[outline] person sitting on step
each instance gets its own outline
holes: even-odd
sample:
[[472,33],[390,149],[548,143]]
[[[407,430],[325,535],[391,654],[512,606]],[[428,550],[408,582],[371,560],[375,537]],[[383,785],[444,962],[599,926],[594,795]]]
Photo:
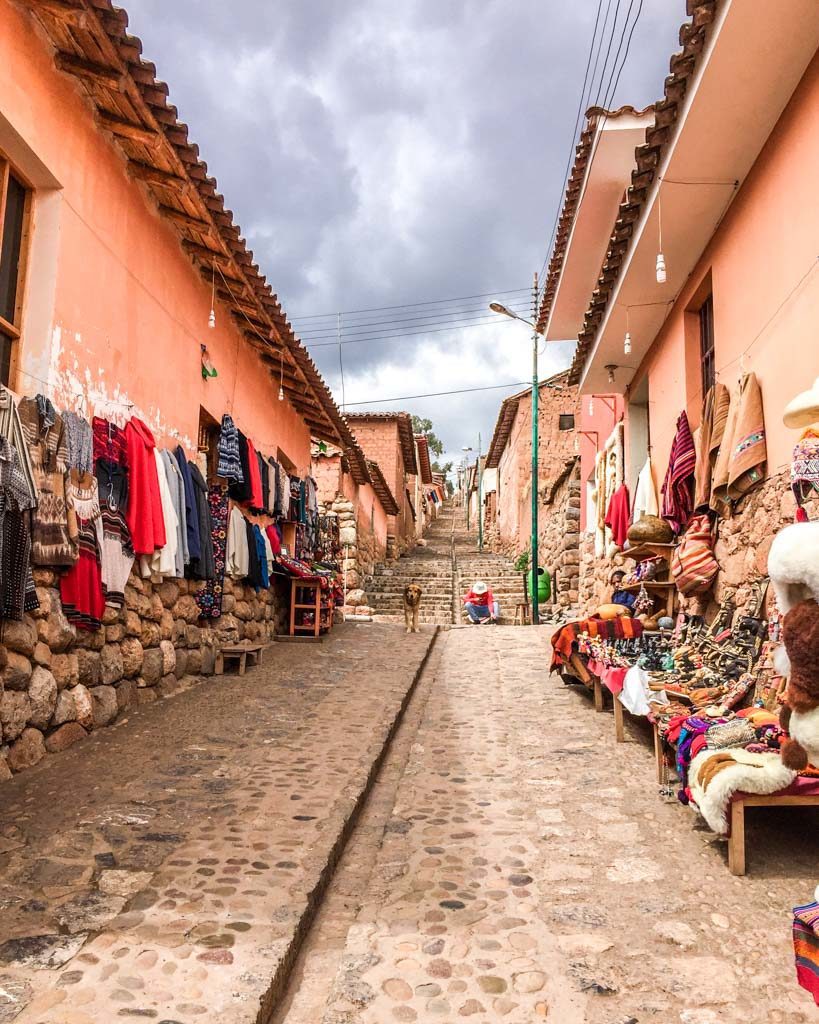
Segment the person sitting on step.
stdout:
[[636,597],[635,595],[626,590],[622,589],[626,573],[621,569],[617,569],[610,575],[610,584],[614,587],[611,599],[611,603],[627,607],[632,612],[635,603]]
[[487,622],[497,622],[499,615],[499,605],[485,582],[481,581],[476,581],[463,600],[467,613],[472,624],[481,624]]

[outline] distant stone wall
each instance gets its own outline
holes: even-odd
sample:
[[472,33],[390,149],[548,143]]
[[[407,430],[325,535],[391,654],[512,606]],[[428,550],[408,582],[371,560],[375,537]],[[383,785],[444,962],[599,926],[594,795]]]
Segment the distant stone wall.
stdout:
[[222,617],[213,621],[202,620],[194,596],[202,582],[171,579],[153,582],[132,573],[125,591],[125,603],[123,609],[106,608],[102,629],[90,632],[76,630],[65,617],[60,600],[58,574],[49,570],[34,570],[40,607],[21,621],[3,622],[0,646],[0,780],[38,763],[47,753],[63,751],[95,730],[109,725],[134,706],[157,700],[193,683],[199,676],[212,674],[215,643],[245,639],[264,642],[285,629],[289,603],[289,584],[276,578],[269,591],[255,592],[251,586],[225,578]]
[[384,558],[385,552],[375,536],[362,519],[357,517],[354,503],[342,495],[338,495],[334,500],[323,505],[321,512],[338,515],[340,539],[344,553],[342,568],[346,573],[347,588],[348,592],[362,589],[365,578],[371,574],[376,563]]

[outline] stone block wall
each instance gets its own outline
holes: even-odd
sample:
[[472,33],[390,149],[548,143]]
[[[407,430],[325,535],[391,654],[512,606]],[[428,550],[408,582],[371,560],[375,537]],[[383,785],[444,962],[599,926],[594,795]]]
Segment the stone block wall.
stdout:
[[548,504],[542,505],[539,515],[539,563],[556,576],[556,586],[553,601],[565,609],[573,607],[578,603],[580,586],[580,554],[579,550],[581,489],[579,461],[568,470],[564,479],[556,486]]
[[346,555],[342,563],[342,570],[346,571],[347,587],[348,592],[360,589],[366,577],[372,574],[374,565],[384,558],[385,551],[372,532],[361,519],[357,519],[355,504],[344,495],[339,495],[331,502],[325,502],[321,507],[322,512],[338,515],[340,539],[342,547],[347,547]]
[[199,676],[212,674],[214,644],[242,639],[265,641],[284,629],[289,606],[289,581],[276,579],[269,591],[256,592],[243,583],[225,579],[222,618],[205,623],[193,595],[202,586],[201,582],[171,579],[151,581],[132,574],[125,592],[125,606],[121,609],[106,608],[102,629],[89,632],[74,629],[62,611],[57,573],[38,569],[34,575],[41,607],[21,621],[3,622],[0,646],[0,780],[36,764],[47,754],[58,752],[85,738],[90,731],[108,726],[134,706],[157,700],[193,683]]
[[[739,503],[732,518],[719,520],[715,552],[720,568],[715,584],[701,604],[706,615],[710,617],[724,597],[731,596],[740,610],[747,606],[751,595],[750,583],[767,574],[767,558],[773,539],[779,530],[794,521],[795,501],[791,491],[788,471],[782,471],[771,476]],[[594,558],[594,536],[587,532],[581,535],[579,551],[580,562],[578,607],[581,613],[586,614],[610,599],[611,587],[608,579],[616,567],[629,568],[634,564],[619,553],[610,558]],[[819,501],[814,499],[806,504],[811,519],[819,519]]]

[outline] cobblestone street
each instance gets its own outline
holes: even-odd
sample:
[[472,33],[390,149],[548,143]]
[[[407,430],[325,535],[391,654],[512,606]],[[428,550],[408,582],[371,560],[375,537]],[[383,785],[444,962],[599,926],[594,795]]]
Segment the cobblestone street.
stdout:
[[[727,873],[724,846],[696,826],[690,811],[657,798],[650,745],[637,732],[615,753],[611,715],[595,714],[587,695],[546,676],[548,630],[480,626],[442,632],[418,675],[434,634],[406,637],[398,626],[372,624],[345,627],[319,647],[273,645],[261,670],[199,685],[163,704],[144,707],[126,722],[7,784],[2,814],[0,1020],[32,1024],[93,1024],[128,1018],[178,1023],[237,1021],[270,1024],[553,1020],[564,1024],[808,1022],[815,1011],[793,978],[788,909],[811,894],[817,854],[815,815],[793,810],[776,830],[768,817],[749,820],[750,874],[738,879]],[[358,820],[353,821],[383,755],[383,766]],[[405,703],[407,711],[391,745],[387,744]]]

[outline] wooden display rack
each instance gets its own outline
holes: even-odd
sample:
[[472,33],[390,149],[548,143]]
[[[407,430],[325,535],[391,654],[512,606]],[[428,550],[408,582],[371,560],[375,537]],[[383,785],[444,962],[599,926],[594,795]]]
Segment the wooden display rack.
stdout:
[[[290,628],[289,636],[306,635],[317,638],[332,627],[333,602],[328,590],[326,593],[326,600],[322,601],[322,589],[320,580],[307,580],[299,578],[291,578]],[[304,619],[307,613],[312,613],[313,623],[305,623]]]
[[[646,580],[622,585],[621,589],[637,593],[643,585],[650,595],[659,599],[665,603],[665,614],[673,619],[676,585],[672,580]],[[676,547],[676,543],[663,543],[645,542],[633,548],[624,550],[622,554],[636,562],[655,557],[664,557],[669,565],[671,556]]]

